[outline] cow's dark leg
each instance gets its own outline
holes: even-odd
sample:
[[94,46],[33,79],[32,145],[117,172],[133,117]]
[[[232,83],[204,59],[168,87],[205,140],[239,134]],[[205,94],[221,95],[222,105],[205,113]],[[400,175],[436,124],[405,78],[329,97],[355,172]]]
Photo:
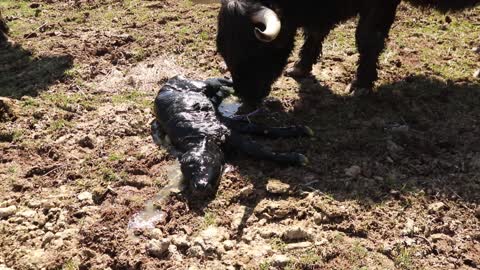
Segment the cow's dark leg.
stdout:
[[234,132],[233,131],[228,141],[228,145],[255,158],[264,160],[268,160],[282,164],[289,165],[295,165],[304,166],[308,164],[308,159],[303,155],[295,152],[281,153],[274,152],[267,149],[260,144],[254,141],[244,137]]
[[299,61],[295,63],[294,67],[286,71],[286,76],[297,77],[304,77],[309,76],[311,72],[314,64],[316,64],[322,53],[322,44],[325,38],[332,28],[330,27],[317,31],[306,29],[304,31],[304,43],[301,49],[299,57],[300,57]]
[[361,95],[370,93],[378,77],[377,68],[378,60],[385,47],[385,43],[392,25],[394,21],[397,7],[401,0],[389,0],[391,1],[378,0],[365,7],[360,13],[360,18],[356,33],[356,42],[360,55],[358,63],[356,78],[348,88],[348,91],[355,95]]
[[276,139],[277,138],[285,138],[306,137],[310,137],[314,135],[314,133],[309,127],[305,126],[274,127],[267,127],[260,125],[252,123],[236,120],[226,118],[223,122],[229,128],[240,133],[267,137]]

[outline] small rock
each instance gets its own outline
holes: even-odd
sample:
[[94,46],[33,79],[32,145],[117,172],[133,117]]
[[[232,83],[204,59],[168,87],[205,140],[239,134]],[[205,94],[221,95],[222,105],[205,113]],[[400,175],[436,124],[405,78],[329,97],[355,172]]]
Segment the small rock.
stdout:
[[172,243],[177,246],[181,248],[188,248],[190,245],[189,241],[187,240],[187,236],[185,235],[175,235],[173,236],[172,237]]
[[282,238],[285,240],[292,241],[296,241],[309,239],[311,238],[311,234],[306,230],[303,228],[298,226],[294,226],[294,227],[289,228],[282,234]]
[[475,212],[475,214],[476,218],[480,219],[480,206],[478,207],[477,208]]
[[96,257],[97,255],[95,251],[87,248],[83,249],[82,249],[81,253],[81,257],[86,259],[90,259]]
[[35,9],[40,7],[40,4],[38,3],[31,3],[30,6],[30,8]]
[[199,258],[204,256],[204,251],[202,247],[198,245],[194,245],[188,249],[187,253],[190,257],[194,257]]
[[442,240],[447,240],[450,238],[447,235],[439,233],[435,234],[430,235],[430,239],[434,242],[436,242]]
[[231,240],[227,240],[223,242],[224,249],[228,251],[228,250],[232,250],[235,246],[235,242]]
[[30,201],[26,204],[31,208],[38,208],[42,206],[40,205],[42,205],[40,201],[38,201],[32,200],[34,201]]
[[242,198],[246,198],[250,196],[254,193],[254,186],[251,184],[239,190],[239,197]]
[[361,175],[362,170],[360,166],[354,165],[349,168],[345,169],[345,173],[346,175],[351,177],[356,178]]
[[315,223],[315,224],[320,225],[328,222],[329,220],[328,216],[327,216],[322,213],[315,213],[313,217],[313,219]]
[[295,243],[287,244],[286,247],[287,250],[294,250],[310,248],[312,245],[312,243],[310,242],[298,242],[300,243]]
[[437,203],[433,203],[428,206],[428,212],[431,213],[436,213],[438,212],[446,209],[446,205],[442,202],[435,202]]
[[290,185],[282,182],[280,180],[276,179],[269,179],[268,182],[266,186],[266,189],[269,193],[274,194],[284,194],[288,193],[290,189]]
[[92,193],[91,193],[87,191],[81,193],[76,197],[81,201],[89,201],[93,202],[93,197]]
[[272,266],[279,267],[283,267],[287,265],[291,261],[289,257],[288,256],[277,254],[279,255],[274,255],[271,260],[271,262]]
[[402,231],[402,235],[413,235],[419,232],[419,228],[415,226],[414,220],[407,218],[405,225],[405,227]]
[[387,143],[387,148],[389,152],[394,153],[402,152],[404,149],[404,148],[398,145],[394,142],[390,140],[388,140]]
[[146,249],[149,254],[153,256],[158,258],[162,258],[167,252],[170,245],[170,241],[169,239],[165,239],[159,240],[153,239],[148,242]]
[[2,208],[0,208],[0,218],[3,218],[11,216],[16,213],[17,207],[13,205],[8,207]]
[[201,238],[205,241],[215,242],[219,242],[224,240],[227,238],[225,229],[213,226],[209,226],[208,228],[204,230],[199,234]]
[[51,240],[53,240],[55,236],[52,232],[51,233],[50,231],[46,233],[43,237],[42,242],[42,246],[44,246],[51,242]]
[[479,53],[480,55],[480,47],[473,47],[472,50],[474,53]]
[[22,211],[16,214],[19,216],[29,219],[29,218],[33,218],[36,214],[36,211],[35,211],[31,209],[27,209],[23,211]]

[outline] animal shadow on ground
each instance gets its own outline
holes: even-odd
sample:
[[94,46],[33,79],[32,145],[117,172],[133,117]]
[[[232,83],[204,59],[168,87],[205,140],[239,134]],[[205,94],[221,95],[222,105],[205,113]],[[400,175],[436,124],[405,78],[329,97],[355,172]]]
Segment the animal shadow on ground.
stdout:
[[[272,144],[276,148],[303,153],[311,160],[308,167],[281,167],[270,162],[261,162],[244,159],[232,162],[239,169],[240,178],[252,182],[254,192],[239,202],[247,207],[237,236],[241,238],[243,228],[259,203],[266,198],[275,201],[286,200],[290,197],[305,197],[308,192],[317,192],[339,201],[354,200],[366,207],[418,194],[438,199],[445,198],[470,203],[478,203],[480,199],[480,145],[480,84],[471,82],[457,83],[446,82],[433,77],[413,76],[400,81],[380,86],[374,95],[356,98],[338,95],[312,77],[299,81],[299,97],[288,112],[281,110],[271,113],[264,121],[282,123],[286,122],[309,125],[316,133],[316,137],[292,140],[280,140]],[[266,184],[271,179],[277,179],[292,186],[290,193],[285,195],[268,194]],[[290,209],[287,215],[298,217],[297,209]]]
[[0,42],[0,96],[16,98],[19,98],[25,95],[36,96],[42,90],[51,84],[60,79],[65,75],[65,71],[71,68],[73,64],[73,58],[67,55],[61,56],[40,56],[42,57],[33,56],[32,52],[21,47],[20,45],[8,42]]

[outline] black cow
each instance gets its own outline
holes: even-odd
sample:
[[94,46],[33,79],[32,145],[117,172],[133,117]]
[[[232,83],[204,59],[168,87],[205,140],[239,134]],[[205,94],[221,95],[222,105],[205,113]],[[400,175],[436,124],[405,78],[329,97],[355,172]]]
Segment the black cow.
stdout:
[[[377,65],[378,59],[385,46],[385,41],[395,17],[396,10],[401,0],[290,0],[223,0],[218,20],[217,49],[224,59],[232,76],[236,93],[248,103],[256,104],[269,94],[272,84],[282,73],[288,58],[294,47],[294,38],[298,28],[303,28],[305,35],[305,42],[301,50],[300,59],[289,73],[295,76],[304,76],[309,74],[321,53],[323,40],[336,25],[353,17],[359,15],[359,21],[356,32],[356,43],[360,54],[356,76],[349,88],[353,92],[370,92],[377,78]],[[478,5],[480,0],[406,0],[415,5],[423,7],[432,7],[442,11],[457,10]]]

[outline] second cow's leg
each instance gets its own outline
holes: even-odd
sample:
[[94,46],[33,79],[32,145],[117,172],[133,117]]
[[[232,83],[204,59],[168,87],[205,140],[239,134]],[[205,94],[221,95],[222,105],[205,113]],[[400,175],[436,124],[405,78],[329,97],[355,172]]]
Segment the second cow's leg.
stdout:
[[307,29],[304,30],[304,43],[301,49],[299,57],[299,61],[295,63],[294,67],[286,71],[286,76],[297,77],[305,77],[310,75],[314,64],[316,64],[322,53],[322,44],[325,38],[331,30],[329,26],[324,29],[319,31],[315,31]]

